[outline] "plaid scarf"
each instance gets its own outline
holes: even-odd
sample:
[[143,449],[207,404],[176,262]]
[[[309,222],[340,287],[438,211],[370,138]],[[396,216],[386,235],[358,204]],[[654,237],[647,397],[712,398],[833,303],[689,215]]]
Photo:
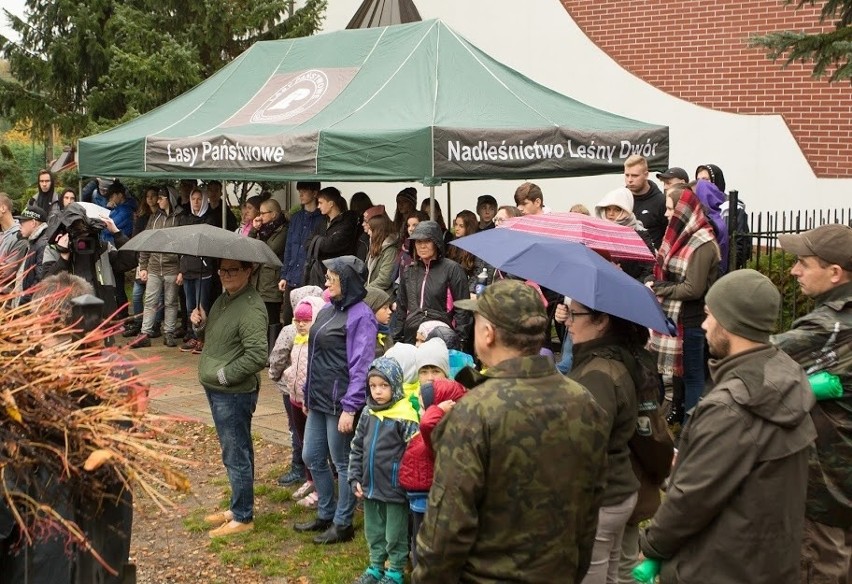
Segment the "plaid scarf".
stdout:
[[[679,283],[684,281],[689,260],[694,251],[704,244],[715,239],[713,229],[704,212],[698,199],[692,191],[684,190],[666,229],[663,241],[657,254],[657,263],[654,269],[654,276],[657,281],[662,281]],[[683,328],[680,316],[682,301],[669,298],[661,298],[662,309],[673,322],[677,323],[678,329],[677,336],[669,336],[652,330],[648,347],[651,352],[657,355],[658,369],[661,374],[683,376]]]

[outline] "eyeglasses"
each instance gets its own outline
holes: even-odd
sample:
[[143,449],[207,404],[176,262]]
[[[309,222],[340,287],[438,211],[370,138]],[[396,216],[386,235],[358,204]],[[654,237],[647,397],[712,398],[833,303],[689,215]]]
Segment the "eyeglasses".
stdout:
[[258,214],[261,215],[273,214],[275,212],[273,211],[262,211]]
[[504,222],[506,220],[502,217],[499,217],[495,216],[492,221],[496,225],[498,225]]
[[579,316],[593,315],[593,312],[585,311],[587,312],[579,311],[574,311],[569,308],[568,311],[568,315],[567,322],[574,322],[575,318]]
[[217,270],[220,275],[225,275],[229,277],[235,276],[244,269],[240,267],[241,268],[229,268],[225,269],[221,268]]

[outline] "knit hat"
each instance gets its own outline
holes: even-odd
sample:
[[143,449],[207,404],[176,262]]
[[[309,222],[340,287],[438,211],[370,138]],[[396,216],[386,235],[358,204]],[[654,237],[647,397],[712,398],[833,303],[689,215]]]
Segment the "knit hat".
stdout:
[[405,343],[395,343],[383,356],[395,359],[401,366],[403,373],[403,383],[411,383],[417,381],[418,377],[417,358],[417,348],[413,345]]
[[367,294],[364,301],[374,313],[384,306],[390,304],[390,297],[388,293],[381,289],[369,286],[367,288]]
[[367,222],[373,218],[385,214],[385,205],[377,205],[371,207],[367,209],[363,212],[363,218],[364,222]]
[[544,333],[548,322],[546,310],[539,292],[522,282],[508,279],[498,281],[487,287],[481,296],[476,299],[459,300],[455,302],[455,307],[481,314],[497,327],[506,332],[534,334],[538,332]]
[[848,271],[852,271],[852,227],[840,224],[827,224],[799,234],[783,234],[778,236],[778,240],[783,250],[801,257],[815,256],[830,264],[835,264]]
[[407,187],[399,192],[397,196],[397,200],[401,198],[409,200],[416,209],[417,202],[417,190],[413,187]]
[[426,366],[434,366],[440,368],[447,376],[450,370],[449,363],[449,353],[446,345],[442,339],[436,338],[432,338],[421,345],[417,348],[416,361],[418,371]]
[[781,295],[773,283],[767,277],[752,269],[742,269],[729,273],[718,280],[710,289],[706,295],[705,302],[716,321],[729,333],[760,343],[768,343],[770,334],[774,332],[781,301]]
[[311,321],[313,317],[313,309],[311,303],[306,301],[303,301],[299,303],[294,312],[294,320],[303,321]]

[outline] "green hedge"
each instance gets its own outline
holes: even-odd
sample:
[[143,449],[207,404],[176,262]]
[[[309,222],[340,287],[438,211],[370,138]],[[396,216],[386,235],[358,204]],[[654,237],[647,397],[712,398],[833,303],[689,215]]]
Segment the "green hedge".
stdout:
[[753,259],[748,262],[748,267],[756,270],[767,276],[778,288],[782,295],[782,303],[778,331],[788,331],[794,320],[811,311],[814,306],[813,300],[802,294],[799,284],[795,277],[790,274],[790,270],[796,261],[796,256],[777,249],[771,255],[767,254],[761,255],[760,260]]

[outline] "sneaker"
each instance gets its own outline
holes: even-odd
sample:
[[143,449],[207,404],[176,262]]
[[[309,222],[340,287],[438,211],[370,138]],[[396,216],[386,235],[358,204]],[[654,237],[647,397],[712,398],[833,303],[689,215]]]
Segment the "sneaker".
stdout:
[[144,334],[140,334],[134,339],[128,343],[128,346],[133,349],[142,348],[151,346],[151,341],[149,335]]
[[305,470],[304,467],[292,467],[289,471],[277,479],[277,483],[281,486],[288,486],[303,482],[306,478]]
[[209,538],[225,537],[253,530],[253,522],[243,523],[232,520],[230,522],[226,523],[219,527],[208,532]]
[[330,527],[327,530],[313,538],[313,543],[323,545],[330,545],[347,542],[354,539],[354,529],[353,525],[341,526],[332,523]]
[[380,570],[371,566],[371,567],[364,571],[354,583],[355,584],[378,584],[382,579],[384,575],[383,571]]
[[181,345],[180,351],[185,352],[192,352],[195,347],[196,347],[197,341],[196,339],[190,338]]
[[160,326],[155,326],[151,333],[149,335],[150,338],[158,338],[162,336],[162,330]]
[[379,584],[403,584],[404,580],[404,576],[402,572],[394,570],[387,570],[384,575],[384,576],[379,582]]
[[303,498],[297,500],[296,504],[302,507],[309,508],[317,508],[318,504],[318,495],[315,490]]
[[299,487],[292,495],[292,500],[299,500],[305,497],[316,490],[312,481],[307,481]]
[[175,347],[177,346],[177,342],[173,334],[169,333],[166,333],[164,339],[164,345],[168,347]]
[[129,338],[137,336],[141,333],[141,323],[132,322],[126,324],[122,333],[123,338]]
[[195,355],[201,354],[204,344],[202,341],[197,341],[194,348],[191,350],[191,354],[197,354]]
[[211,527],[217,527],[221,526],[225,523],[233,520],[233,513],[229,510],[218,512],[205,516],[203,520],[205,524]]

